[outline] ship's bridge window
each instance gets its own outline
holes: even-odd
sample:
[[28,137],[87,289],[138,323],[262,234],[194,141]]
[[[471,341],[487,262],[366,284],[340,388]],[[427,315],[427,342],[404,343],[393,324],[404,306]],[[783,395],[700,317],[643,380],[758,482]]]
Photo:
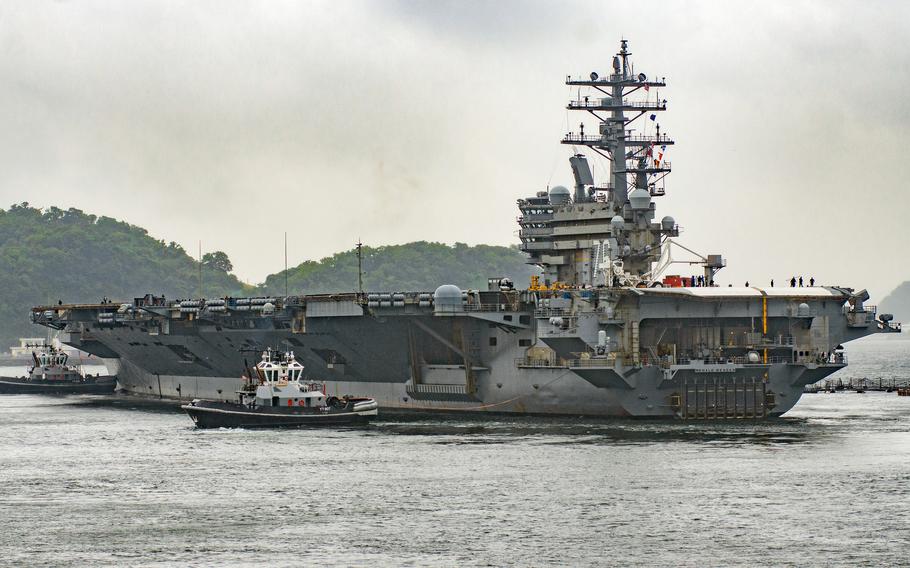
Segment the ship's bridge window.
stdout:
[[297,380],[302,376],[303,366],[295,360],[294,361],[292,353],[292,358],[289,362],[287,367],[288,369],[288,376],[290,380]]

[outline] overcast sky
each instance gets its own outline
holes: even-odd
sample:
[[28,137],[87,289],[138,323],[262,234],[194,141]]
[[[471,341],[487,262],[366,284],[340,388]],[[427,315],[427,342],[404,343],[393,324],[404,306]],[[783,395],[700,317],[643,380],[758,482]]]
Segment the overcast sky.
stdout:
[[373,246],[423,240],[516,244],[515,200],[555,184],[571,184],[570,149],[557,142],[581,117],[563,110],[574,91],[564,85],[565,76],[607,70],[621,36],[629,39],[636,70],[668,78],[661,127],[678,141],[668,154],[674,167],[657,215],[673,215],[684,229],[680,242],[705,253],[722,253],[728,261],[721,282],[764,284],[801,274],[826,283],[869,288],[876,301],[910,275],[908,242],[907,134],[910,123],[910,2],[677,2],[673,3],[404,1],[398,2],[31,2],[0,3],[0,207],[27,200],[37,206],[76,207],[141,225],[157,238],[229,253],[239,277],[255,283],[283,267],[282,239],[288,230],[291,264],[350,248],[358,238]]

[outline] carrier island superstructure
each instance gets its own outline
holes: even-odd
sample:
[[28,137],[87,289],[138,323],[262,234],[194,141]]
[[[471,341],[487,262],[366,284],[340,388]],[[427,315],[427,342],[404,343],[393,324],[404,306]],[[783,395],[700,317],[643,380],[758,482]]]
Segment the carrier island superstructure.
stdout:
[[[498,276],[490,279],[486,290],[465,290],[446,284],[425,292],[384,291],[260,298],[226,298],[171,301],[150,295],[122,303],[42,306],[32,309],[33,322],[60,330],[65,343],[108,360],[126,392],[163,398],[230,398],[241,382],[243,349],[279,348],[294,352],[312,378],[326,382],[329,393],[373,396],[384,409],[396,409],[713,419],[756,418],[780,415],[794,406],[806,385],[824,378],[847,364],[842,344],[872,333],[900,331],[900,326],[868,304],[867,292],[839,286],[780,287],[733,287],[716,283],[717,273],[726,263],[720,255],[694,256],[698,274],[666,275],[675,262],[674,252],[692,254],[674,241],[680,230],[673,217],[657,217],[655,202],[663,193],[671,165],[663,156],[674,141],[658,129],[656,118],[667,106],[658,94],[666,82],[634,71],[625,40],[607,72],[565,81],[579,94],[566,107],[597,123],[596,132],[569,132],[561,142],[575,148],[570,159],[574,188],[556,187],[518,201],[521,248],[543,272],[525,290]],[[585,153],[602,155],[609,163],[608,178],[596,183]]]

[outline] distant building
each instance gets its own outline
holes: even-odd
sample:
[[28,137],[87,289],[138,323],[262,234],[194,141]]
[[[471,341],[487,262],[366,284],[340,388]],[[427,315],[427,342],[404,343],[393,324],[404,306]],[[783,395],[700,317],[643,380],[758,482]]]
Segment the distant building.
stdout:
[[32,337],[33,338],[18,338],[19,345],[10,347],[10,353],[12,357],[29,357],[32,352],[32,346],[44,344],[45,339],[40,337],[36,338]]
[[[19,345],[10,346],[10,356],[14,358],[30,358],[35,346],[43,345],[49,341],[42,337],[30,337],[26,338],[18,338]],[[48,342],[56,348],[63,351],[72,357],[78,357],[81,355],[88,358],[90,355],[84,354],[77,349],[67,345],[62,344],[56,337]]]

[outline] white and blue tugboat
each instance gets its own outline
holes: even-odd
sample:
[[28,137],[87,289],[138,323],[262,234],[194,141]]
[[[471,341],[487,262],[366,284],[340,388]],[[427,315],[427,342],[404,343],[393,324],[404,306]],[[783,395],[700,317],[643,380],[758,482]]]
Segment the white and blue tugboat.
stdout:
[[372,398],[327,396],[324,383],[302,381],[304,367],[296,360],[293,352],[280,353],[269,349],[262,353],[262,359],[255,367],[252,373],[248,372],[241,390],[236,391],[238,401],[234,402],[195,399],[189,404],[181,406],[199,428],[239,427],[248,428],[276,427],[329,426],[363,424],[378,415],[378,403]]
[[117,380],[115,376],[90,375],[82,373],[80,368],[68,364],[69,356],[63,351],[53,346],[44,344],[33,346],[32,358],[33,363],[24,377],[0,377],[0,394],[112,394],[116,388]]

